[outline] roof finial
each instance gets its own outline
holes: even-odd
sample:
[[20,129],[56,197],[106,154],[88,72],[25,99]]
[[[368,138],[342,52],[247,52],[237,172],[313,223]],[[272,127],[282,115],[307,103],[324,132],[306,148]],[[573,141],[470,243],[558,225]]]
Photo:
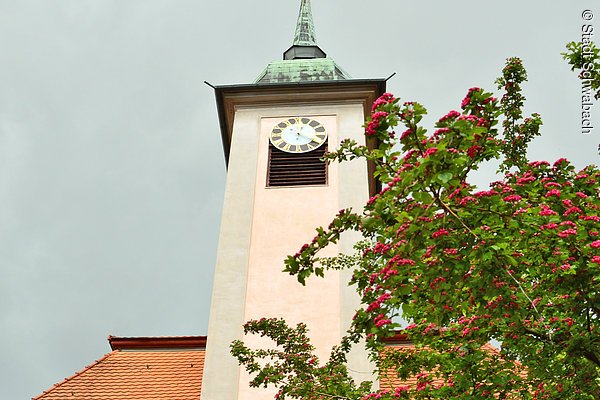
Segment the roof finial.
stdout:
[[293,44],[284,54],[284,60],[304,59],[325,58],[326,54],[317,46],[314,25],[312,15],[310,0],[301,0],[300,10]]
[[296,30],[293,44],[303,46],[317,46],[313,19],[312,16],[310,0],[301,0],[300,10],[298,18]]

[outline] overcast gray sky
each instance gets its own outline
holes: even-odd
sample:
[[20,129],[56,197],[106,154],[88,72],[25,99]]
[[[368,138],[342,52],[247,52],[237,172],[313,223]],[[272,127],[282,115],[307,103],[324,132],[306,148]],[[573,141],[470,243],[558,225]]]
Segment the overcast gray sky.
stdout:
[[[31,398],[109,352],[106,336],[206,335],[210,295],[225,177],[225,169],[213,92],[203,81],[219,84],[251,83],[271,59],[279,59],[292,40],[300,0],[213,1],[197,0],[0,0],[0,355],[0,398]],[[600,33],[600,5],[594,9],[591,1],[402,1],[312,0],[319,45],[355,78],[381,78],[397,72],[387,88],[405,100],[417,100],[429,108],[431,121],[457,107],[471,85],[492,89],[507,56],[522,56],[531,81],[525,86],[528,112],[540,112],[544,121],[543,136],[531,145],[532,158],[554,160],[564,155],[579,167],[599,161],[596,150],[600,139],[600,103],[593,111],[596,130],[586,137],[580,133],[581,84],[561,58],[565,42],[580,39],[583,9],[599,13],[592,23]]]

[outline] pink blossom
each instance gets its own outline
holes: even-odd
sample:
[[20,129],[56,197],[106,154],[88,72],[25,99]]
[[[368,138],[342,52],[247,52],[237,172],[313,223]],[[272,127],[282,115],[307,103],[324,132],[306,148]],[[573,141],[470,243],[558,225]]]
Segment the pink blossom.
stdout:
[[471,196],[467,196],[463,198],[459,203],[461,206],[465,206],[467,203],[472,202],[477,202],[477,199]]
[[533,161],[527,164],[532,167],[549,166],[550,164],[546,161]]
[[575,229],[577,228],[577,226],[574,222],[570,221],[566,220],[568,221],[563,221],[559,224],[562,226],[569,226]]
[[398,271],[395,269],[387,269],[389,270],[385,271],[384,279],[388,279],[390,277],[398,274]]
[[[465,120],[471,122],[475,122],[479,121],[479,118],[477,116],[473,115],[463,115],[465,114],[458,116],[458,120]],[[477,140],[477,137],[476,138]]]
[[475,192],[474,195],[476,197],[489,197],[493,196],[497,194],[498,193],[492,190],[491,190],[489,191],[483,191]]
[[391,103],[395,100],[394,96],[390,93],[385,93],[382,95],[373,103],[372,110],[373,111],[378,107],[385,104],[390,103]]
[[411,149],[404,155],[403,160],[406,161],[411,157],[418,151],[415,149]]
[[443,127],[438,129],[434,132],[433,136],[436,137],[446,133],[450,132],[450,129],[446,127]]
[[[477,126],[488,126],[490,123],[484,118],[479,118],[477,122]],[[488,140],[492,139],[493,138],[488,138]]]
[[411,259],[408,259],[402,258],[398,255],[396,256],[394,256],[389,262],[390,264],[397,265],[405,266],[406,265],[415,265],[415,261]]
[[517,184],[520,185],[527,183],[532,182],[536,180],[536,177],[534,176],[528,171],[523,177],[517,179]]
[[391,320],[389,319],[380,319],[375,322],[375,324],[377,327],[381,327],[383,326],[391,323]]
[[464,98],[461,103],[461,108],[464,109],[465,109],[468,104],[469,104],[470,100],[470,99],[468,96]]
[[412,132],[412,130],[410,129],[408,129],[402,133],[400,137],[400,140],[402,140],[409,136]]
[[546,189],[553,187],[561,187],[563,186],[556,182],[549,182],[545,184],[544,187]]
[[379,119],[387,117],[390,114],[387,112],[383,111],[379,111],[372,114],[372,119],[375,120],[379,120]]
[[590,261],[593,263],[600,265],[600,256],[593,256]]
[[521,208],[517,209],[514,213],[514,215],[518,215],[521,214],[526,213],[530,210],[527,208]]
[[578,232],[574,229],[567,229],[563,231],[558,233],[557,235],[562,238],[568,237],[568,236],[572,235],[576,235],[577,233]]
[[554,229],[558,228],[558,224],[554,223],[547,223],[549,224],[542,225],[540,228],[540,230],[550,229]]
[[400,386],[395,389],[394,394],[395,397],[400,397],[402,393],[402,392],[411,390],[410,389],[410,386]]
[[429,332],[431,330],[436,328],[437,326],[433,323],[431,323],[423,330],[423,334],[425,334]]
[[365,132],[367,136],[371,136],[375,135],[380,125],[380,119],[386,118],[389,114],[389,113],[383,111],[379,111],[374,113],[373,113],[371,117],[371,121],[368,124]]
[[582,213],[582,210],[579,208],[575,206],[573,207],[571,207],[565,211],[563,215],[566,216],[567,216],[573,213],[578,213],[578,214]]
[[558,160],[554,162],[553,166],[556,167],[562,163],[567,163],[568,165],[569,161],[565,158],[559,158]]
[[439,119],[438,123],[440,123],[445,122],[445,121],[450,119],[454,119],[461,115],[458,111],[454,110],[449,111],[446,115]]
[[426,150],[423,155],[423,158],[425,158],[432,154],[433,154],[437,151],[437,147],[433,147],[426,149]]
[[552,189],[546,193],[545,197],[548,197],[555,196],[559,198],[561,194],[561,191],[557,189]]
[[448,236],[449,234],[449,233],[446,229],[442,228],[432,234],[432,238],[436,238],[442,236]]
[[591,247],[594,248],[600,248],[600,240],[597,240],[591,243],[590,244]]
[[392,296],[388,293],[384,293],[379,297],[377,301],[381,303],[385,301],[390,299],[391,297]]
[[538,214],[542,216],[558,215],[556,214],[558,213],[552,210],[546,205],[542,205],[541,207],[542,209]]
[[366,310],[367,312],[371,312],[380,308],[380,303],[376,301],[375,301],[370,304],[369,305]]
[[475,145],[473,146],[471,146],[467,151],[467,155],[472,158],[474,158],[477,154],[481,148],[481,146]]
[[514,194],[512,195],[511,195],[504,197],[504,201],[507,202],[517,202],[521,200],[523,198],[519,195]]

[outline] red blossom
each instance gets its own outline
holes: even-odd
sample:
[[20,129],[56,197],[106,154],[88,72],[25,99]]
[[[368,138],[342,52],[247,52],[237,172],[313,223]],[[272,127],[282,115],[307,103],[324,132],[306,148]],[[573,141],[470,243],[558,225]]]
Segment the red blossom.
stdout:
[[402,140],[409,136],[412,132],[412,130],[410,129],[405,130],[402,134],[401,133],[400,140]]
[[550,223],[540,226],[540,230],[550,229],[554,229],[558,228],[558,224],[554,223]]
[[558,215],[556,214],[558,213],[552,210],[546,205],[542,205],[541,207],[542,209],[538,214],[542,216]]
[[472,158],[474,158],[480,150],[481,148],[481,146],[475,145],[473,146],[471,146],[467,151],[467,155]]
[[533,161],[527,164],[532,167],[549,166],[550,164],[546,161]]
[[522,177],[517,179],[517,185],[522,185],[526,183],[534,182],[536,179],[536,177],[532,175],[531,174],[528,170],[525,175]]
[[437,137],[443,134],[450,132],[450,129],[446,127],[443,127],[436,130],[433,135],[435,137]]
[[471,196],[467,196],[462,199],[461,200],[459,203],[461,206],[464,206],[470,202],[477,202],[477,199]]
[[375,101],[372,106],[372,111],[374,111],[379,107],[386,104],[391,103],[395,101],[395,97],[390,93],[385,93],[382,95],[377,99]]
[[438,123],[441,123],[446,121],[450,119],[455,119],[461,115],[458,111],[454,110],[449,111],[446,115],[439,119]]
[[433,154],[438,151],[437,147],[433,147],[426,149],[426,150],[423,154],[423,158],[425,158],[432,154]]
[[522,198],[521,196],[514,194],[512,195],[511,195],[504,197],[504,201],[507,202],[517,202],[521,200]]
[[492,190],[488,190],[490,191],[483,191],[475,192],[474,195],[476,197],[488,197],[496,195],[498,193]]
[[578,232],[574,229],[567,229],[563,231],[562,231],[557,234],[559,237],[563,238],[567,237],[571,235],[576,235],[577,233]]
[[585,194],[581,192],[576,192],[576,195],[581,198],[586,198],[589,197]]
[[563,186],[556,182],[549,182],[545,184],[544,187],[545,188],[547,189],[553,187],[561,187]]
[[553,166],[556,167],[563,163],[567,164],[570,162],[565,158],[560,158],[554,162]]
[[573,206],[566,210],[563,215],[566,216],[567,216],[574,213],[581,214],[582,212],[582,210],[578,207]]
[[446,229],[442,228],[432,234],[432,238],[437,238],[441,236],[448,236],[449,234],[449,233]]

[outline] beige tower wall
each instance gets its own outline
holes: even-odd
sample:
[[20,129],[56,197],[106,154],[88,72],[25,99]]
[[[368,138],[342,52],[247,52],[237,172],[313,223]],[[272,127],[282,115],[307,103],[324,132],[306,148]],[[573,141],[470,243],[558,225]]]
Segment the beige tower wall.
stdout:
[[[242,324],[250,319],[265,317],[284,317],[290,325],[301,321],[307,323],[313,343],[321,360],[326,360],[333,345],[337,344],[346,330],[358,304],[358,298],[351,288],[346,287],[351,271],[328,272],[325,279],[311,277],[304,288],[295,278],[283,273],[283,260],[313,238],[316,226],[327,226],[339,209],[349,207],[360,210],[368,199],[369,183],[366,165],[362,160],[329,165],[327,186],[279,188],[266,188],[266,178],[269,132],[278,120],[294,116],[306,116],[316,119],[326,127],[329,135],[329,149],[336,148],[342,138],[351,138],[364,143],[364,101],[345,101],[317,105],[304,103],[295,105],[281,104],[274,106],[236,106],[234,112],[231,139],[231,150],[213,292],[202,393],[202,400],[252,400],[272,399],[274,391],[248,388],[249,377],[237,364],[229,352],[229,344],[236,339],[242,339],[251,346],[265,346],[269,343],[254,337],[243,337]],[[358,380],[373,379],[365,351],[359,348],[352,352],[349,357],[350,369]],[[341,251],[350,252],[358,235],[348,234],[343,236],[338,245],[327,250],[331,255]]]

